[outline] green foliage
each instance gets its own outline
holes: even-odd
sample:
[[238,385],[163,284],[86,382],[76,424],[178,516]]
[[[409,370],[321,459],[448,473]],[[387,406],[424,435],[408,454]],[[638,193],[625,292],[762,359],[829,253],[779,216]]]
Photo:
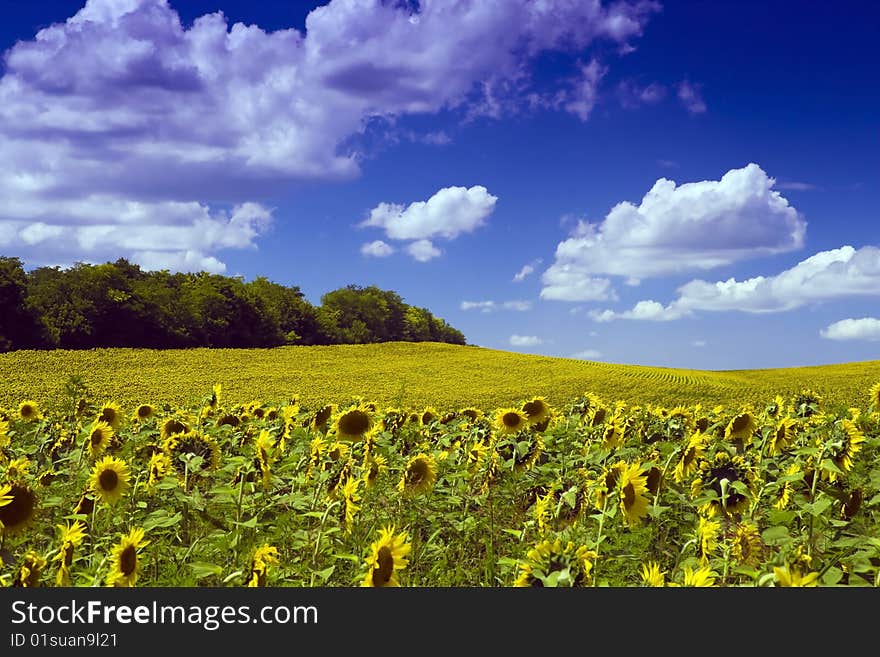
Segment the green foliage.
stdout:
[[252,281],[202,272],[194,273],[146,272],[124,259],[98,265],[79,263],[66,270],[56,267],[41,267],[26,273],[17,258],[0,258],[0,351],[30,348],[88,349],[106,347],[182,348],[267,347],[286,345],[340,344],[427,340],[465,344],[464,336],[424,309],[407,306],[396,292],[350,286],[325,294],[320,307],[309,304],[298,287],[287,287],[260,277]]

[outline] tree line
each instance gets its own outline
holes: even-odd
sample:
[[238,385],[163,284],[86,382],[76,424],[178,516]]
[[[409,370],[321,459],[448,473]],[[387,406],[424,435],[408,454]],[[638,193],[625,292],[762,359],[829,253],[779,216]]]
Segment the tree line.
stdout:
[[463,334],[426,309],[406,304],[396,292],[352,285],[323,294],[319,306],[311,305],[298,287],[281,285],[262,277],[246,282],[240,278],[206,273],[171,273],[167,271],[146,271],[124,259],[97,265],[78,263],[70,268],[40,267],[26,272],[20,258],[0,256],[0,352],[18,349],[80,349],[106,347],[175,348],[208,347],[216,348],[367,343],[394,341],[430,341],[467,344]]

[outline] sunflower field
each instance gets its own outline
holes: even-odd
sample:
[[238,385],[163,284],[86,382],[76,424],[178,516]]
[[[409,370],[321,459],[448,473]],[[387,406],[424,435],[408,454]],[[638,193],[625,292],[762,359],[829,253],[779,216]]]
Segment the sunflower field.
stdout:
[[762,405],[637,405],[584,393],[558,405],[539,395],[498,407],[393,407],[360,397],[309,405],[293,395],[282,402],[230,403],[217,383],[192,406],[92,400],[71,382],[51,410],[28,398],[0,412],[0,583],[4,586],[344,587],[415,586],[420,587],[879,586],[880,578],[880,382],[864,390],[861,406],[834,406],[812,389],[770,397]]

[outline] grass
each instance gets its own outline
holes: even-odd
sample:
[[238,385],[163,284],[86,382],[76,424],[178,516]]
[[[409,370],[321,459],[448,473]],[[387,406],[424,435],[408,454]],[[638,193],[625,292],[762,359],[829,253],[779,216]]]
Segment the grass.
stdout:
[[80,376],[96,401],[112,400],[128,406],[143,402],[174,405],[191,404],[209,394],[213,384],[220,383],[227,403],[245,403],[255,400],[279,402],[297,397],[305,406],[331,402],[344,403],[356,395],[384,404],[414,407],[432,405],[442,410],[474,405],[489,410],[543,394],[551,404],[562,404],[588,391],[608,400],[640,404],[764,405],[778,394],[788,398],[806,387],[820,393],[826,403],[844,406],[865,405],[870,386],[880,380],[880,361],[766,370],[706,371],[613,364],[515,353],[476,347],[434,343],[400,343],[362,345],[296,346],[267,349],[201,349],[179,350],[107,349],[76,351],[18,351],[0,355],[0,406],[12,408],[25,399],[33,399],[48,409],[63,396],[65,382],[72,376]]

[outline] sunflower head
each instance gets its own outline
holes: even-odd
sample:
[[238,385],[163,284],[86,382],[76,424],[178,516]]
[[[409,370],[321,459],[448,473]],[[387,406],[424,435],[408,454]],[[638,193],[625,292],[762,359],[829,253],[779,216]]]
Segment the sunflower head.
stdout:
[[552,539],[546,539],[539,542],[527,552],[526,559],[520,562],[518,576],[514,583],[515,587],[580,587],[588,585],[597,554],[584,546],[578,546],[572,541],[557,537]]
[[398,490],[405,495],[411,496],[426,492],[432,488],[437,478],[437,469],[436,462],[432,456],[424,453],[420,453],[409,460],[398,485]]
[[143,422],[149,419],[154,415],[155,409],[149,404],[139,404],[136,409],[134,416],[134,420],[141,422]]
[[99,410],[97,416],[97,421],[106,423],[115,430],[118,430],[121,425],[123,417],[123,413],[121,408],[116,402],[106,402]]
[[110,444],[110,442],[114,435],[114,431],[110,424],[96,419],[88,430],[87,443],[87,448],[90,455],[93,459],[96,458],[104,452]]
[[647,515],[649,506],[647,480],[640,463],[634,463],[621,468],[618,484],[620,509],[628,525],[637,525],[642,518]]
[[256,549],[251,559],[250,572],[247,587],[262,587],[266,586],[269,566],[274,565],[279,563],[279,554],[277,548],[267,544],[265,544]]
[[0,534],[15,534],[24,529],[35,515],[38,503],[37,495],[29,485],[20,481],[12,481],[5,484],[0,484]]
[[395,528],[390,525],[380,530],[378,539],[371,544],[366,559],[367,570],[361,585],[367,587],[394,587],[401,586],[396,574],[408,566],[408,556],[412,547],[406,532],[395,533]]
[[731,441],[741,441],[744,443],[749,443],[757,426],[757,419],[751,411],[747,410],[736,414],[727,424],[724,431],[724,439]]
[[366,461],[364,469],[364,479],[366,487],[371,488],[377,482],[379,478],[387,469],[387,461],[384,456],[377,454],[369,457]]
[[112,456],[106,456],[95,464],[90,479],[90,488],[104,503],[111,504],[118,502],[129,487],[130,481],[130,471],[126,461]]
[[797,423],[794,419],[787,417],[783,417],[777,423],[768,439],[768,455],[774,456],[783,452],[793,443],[797,435]]
[[15,587],[21,587],[34,588],[39,586],[42,578],[43,572],[47,564],[47,560],[36,552],[28,551],[21,560],[13,585]]
[[337,439],[342,440],[359,440],[365,437],[370,431],[374,425],[373,414],[365,405],[352,405],[337,414],[333,421],[333,426],[336,432]]
[[308,426],[314,431],[324,432],[329,428],[330,420],[336,412],[337,406],[334,404],[327,404],[315,411],[307,421]]
[[141,528],[132,528],[128,534],[122,536],[120,542],[112,549],[112,564],[107,579],[107,586],[130,587],[135,585],[141,569],[139,554],[139,550],[151,542],[144,539],[145,531]]
[[653,561],[650,561],[641,565],[641,579],[645,586],[652,587],[665,587],[665,571],[661,571],[659,564]]
[[517,433],[528,426],[529,422],[528,417],[524,411],[518,408],[509,407],[499,409],[495,412],[494,421],[494,427],[496,432],[500,435],[509,435]]
[[165,419],[162,423],[160,431],[160,437],[165,440],[178,434],[183,434],[189,431],[189,426],[182,418],[174,417],[170,417]]
[[34,421],[40,419],[41,416],[37,402],[30,400],[24,400],[19,406],[18,414],[21,420],[28,422]]
[[808,418],[818,413],[820,409],[822,398],[818,393],[810,389],[804,389],[795,396],[793,402],[795,416],[801,418]]
[[522,404],[521,409],[526,415],[530,424],[534,425],[542,422],[551,415],[551,408],[545,397],[535,397],[526,401]]
[[217,442],[211,436],[195,431],[190,431],[184,434],[178,435],[166,442],[166,451],[179,474],[183,475],[187,470],[187,460],[192,457],[200,457],[201,461],[197,467],[189,466],[189,473],[199,473],[217,469],[221,459],[221,451]]

